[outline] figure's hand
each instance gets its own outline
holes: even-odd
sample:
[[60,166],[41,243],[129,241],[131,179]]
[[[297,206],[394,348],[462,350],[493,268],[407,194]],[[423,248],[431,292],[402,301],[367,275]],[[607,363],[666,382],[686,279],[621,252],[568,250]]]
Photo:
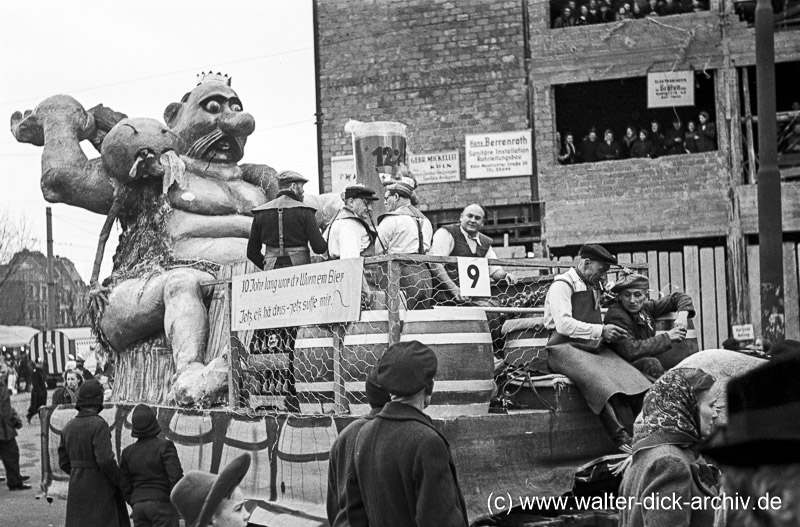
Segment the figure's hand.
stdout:
[[12,133],[19,142],[28,143],[41,147],[44,143],[45,130],[49,128],[64,129],[73,129],[79,141],[88,138],[96,131],[94,117],[86,112],[80,103],[72,97],[64,95],[57,95],[44,100],[32,111],[28,110],[23,113],[19,112],[14,112],[11,117],[10,127]]
[[517,283],[518,282],[518,278],[512,273],[511,272],[507,272],[505,278],[505,280],[509,283],[507,284],[513,285]]
[[612,324],[604,324],[603,329],[602,336],[604,340],[608,342],[612,342],[626,337],[628,334],[624,329],[616,325]]
[[108,297],[111,291],[110,287],[105,287],[96,283],[91,285],[89,293],[89,308],[90,312],[100,314],[104,312],[105,308],[108,304]]
[[668,334],[672,342],[679,342],[683,341],[686,337],[687,331],[685,327],[676,325],[676,326],[669,330],[667,334]]
[[362,309],[370,309],[374,302],[375,296],[373,292],[369,290],[362,290],[361,297],[361,301]]

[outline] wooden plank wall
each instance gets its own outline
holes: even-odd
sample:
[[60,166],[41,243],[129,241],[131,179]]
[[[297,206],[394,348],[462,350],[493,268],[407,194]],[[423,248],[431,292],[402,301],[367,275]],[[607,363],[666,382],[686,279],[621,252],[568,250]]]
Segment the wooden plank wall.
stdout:
[[[800,251],[799,244],[792,242],[784,242],[783,247],[784,281],[784,304],[786,339],[800,339],[800,292],[798,272],[800,265]],[[761,335],[760,296],[760,267],[758,245],[748,245],[747,250],[747,260],[749,289],[751,308],[751,320],[756,335]]]
[[[648,264],[651,281],[651,297],[670,294],[676,291],[683,291],[691,296],[697,313],[694,322],[698,335],[700,349],[709,349],[718,348],[729,335],[727,305],[727,283],[725,269],[725,250],[723,246],[711,247],[685,246],[682,251],[657,251],[622,253],[616,255],[620,263],[632,262]],[[796,250],[793,255],[796,269],[798,255]]]

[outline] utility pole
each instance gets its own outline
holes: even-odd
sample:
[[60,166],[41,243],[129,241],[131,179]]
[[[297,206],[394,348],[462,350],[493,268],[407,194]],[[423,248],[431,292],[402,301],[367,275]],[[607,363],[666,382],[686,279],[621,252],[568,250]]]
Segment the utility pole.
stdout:
[[757,174],[761,312],[762,335],[774,344],[785,340],[784,280],[783,273],[781,179],[777,164],[777,146],[775,84],[774,17],[771,0],[757,0],[755,19],[757,94],[759,149],[759,166]]
[[47,311],[47,329],[52,330],[56,328],[58,310],[56,289],[55,271],[53,249],[52,216],[51,207],[46,207],[46,214],[47,244],[47,296],[48,300]]

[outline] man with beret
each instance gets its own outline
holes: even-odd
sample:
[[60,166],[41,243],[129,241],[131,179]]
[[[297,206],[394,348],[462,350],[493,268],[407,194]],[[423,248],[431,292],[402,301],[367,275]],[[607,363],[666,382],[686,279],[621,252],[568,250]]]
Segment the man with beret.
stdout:
[[[664,374],[664,367],[657,357],[672,348],[672,342],[682,342],[687,336],[687,318],[693,318],[695,314],[691,297],[685,293],[677,292],[657,300],[648,300],[649,280],[645,275],[634,273],[622,276],[611,288],[611,292],[617,294],[617,299],[609,307],[604,319],[604,324],[613,324],[626,331],[626,336],[608,344],[615,352],[653,380]],[[666,333],[656,334],[654,319],[673,312],[677,312],[677,317],[672,329]]]
[[9,369],[5,361],[0,360],[0,455],[5,471],[5,479],[9,490],[14,491],[31,489],[31,485],[24,482],[30,477],[21,475],[19,463],[19,449],[16,439],[18,429],[22,428],[23,424],[20,417],[12,406],[7,381]]
[[183,470],[173,441],[159,436],[161,430],[154,412],[148,405],[140,404],[133,409],[131,418],[132,430],[131,436],[138,440],[124,449],[120,457],[120,486],[125,500],[131,505],[134,527],[178,527],[179,522],[178,512],[170,501],[170,493],[183,476]]
[[544,325],[551,332],[547,346],[549,367],[552,371],[565,375],[578,387],[592,410],[599,415],[604,428],[616,446],[623,450],[630,446],[634,415],[638,413],[641,397],[652,385],[644,375],[609,348],[607,344],[626,337],[626,331],[615,324],[603,324],[600,310],[601,286],[611,265],[617,263],[616,258],[600,245],[585,245],[580,249],[578,264],[565,273],[556,276],[546,295],[544,311]]
[[377,383],[391,395],[392,399],[374,419],[363,426],[356,439],[353,466],[347,481],[347,520],[352,527],[371,525],[406,527],[413,526],[467,527],[468,522],[465,503],[459,484],[448,441],[433,425],[431,420],[422,410],[429,405],[438,364],[435,353],[428,347],[417,341],[397,343],[389,347],[379,361],[377,367]]
[[[386,212],[379,217],[377,232],[381,250],[386,254],[426,254],[431,245],[432,229],[430,221],[415,207],[410,203],[414,188],[403,181],[394,181],[385,186],[384,197]],[[431,282],[431,275],[427,264],[421,263],[403,262],[401,266],[400,287],[406,296],[408,309],[426,309],[430,308]]]
[[87,380],[79,389],[75,406],[79,413],[66,424],[62,432],[58,452],[60,468],[69,475],[69,481],[65,527],[74,527],[92,525],[113,527],[129,525],[127,511],[119,489],[119,470],[112,446],[109,426],[104,418],[99,415],[103,407],[103,388],[96,379]]
[[349,424],[338,436],[331,448],[328,472],[327,503],[327,516],[331,527],[348,527],[346,509],[347,502],[346,493],[347,476],[352,467],[355,441],[359,432],[365,424],[373,419],[391,399],[390,395],[377,384],[377,368],[373,368],[370,372],[365,383],[366,396],[371,408],[370,412]]
[[[328,247],[317,226],[314,207],[303,203],[304,193],[303,186],[308,180],[297,172],[286,170],[277,175],[279,193],[276,198],[252,210],[254,216],[247,248],[247,258],[261,269],[280,268],[310,263],[309,243],[316,254],[324,254]],[[266,246],[265,255],[261,254],[261,244]]]
[[239,485],[248,471],[251,461],[251,454],[242,454],[229,463],[218,475],[196,470],[190,471],[179,481],[172,491],[170,499],[184,520],[186,527],[246,527],[252,511]]
[[780,527],[792,527],[800,525],[800,385],[800,355],[792,353],[770,361],[730,381],[727,386],[727,427],[720,429],[701,450],[703,455],[721,464],[723,476],[723,491],[727,497],[737,496],[739,506],[732,507],[732,501],[723,500],[725,518],[719,518],[714,525]]

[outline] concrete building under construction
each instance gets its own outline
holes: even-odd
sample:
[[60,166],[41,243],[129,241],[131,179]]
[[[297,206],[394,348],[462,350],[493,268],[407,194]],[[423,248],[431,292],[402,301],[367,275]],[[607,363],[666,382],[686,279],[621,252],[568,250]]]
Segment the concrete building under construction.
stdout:
[[[684,290],[694,297],[702,349],[720,346],[733,324],[754,323],[756,335],[761,333],[755,173],[758,160],[754,29],[740,3],[718,0],[681,14],[627,18],[597,24],[552,28],[553,20],[566,2],[542,0],[374,0],[327,0],[315,2],[321,188],[329,192],[341,185],[341,161],[353,154],[353,141],[344,128],[347,121],[398,121],[407,125],[409,163],[429,163],[421,178],[420,205],[436,227],[456,221],[463,205],[477,201],[489,209],[486,231],[499,245],[508,244],[557,257],[573,256],[584,242],[604,243],[623,261],[647,263],[660,291]],[[560,135],[572,131],[578,144],[593,126],[603,142],[603,131],[610,128],[618,142],[628,125],[649,130],[653,119],[666,129],[675,120],[696,122],[700,112],[706,112],[717,129],[714,149],[696,153],[573,164],[559,164]],[[782,174],[785,294],[785,320],[773,320],[786,326],[786,338],[799,338],[798,267],[800,230],[800,154],[784,153],[779,158]],[[800,40],[792,6],[776,16],[777,117],[780,130],[789,130],[800,115],[793,105],[800,97]],[[658,92],[663,78],[681,94]]]

